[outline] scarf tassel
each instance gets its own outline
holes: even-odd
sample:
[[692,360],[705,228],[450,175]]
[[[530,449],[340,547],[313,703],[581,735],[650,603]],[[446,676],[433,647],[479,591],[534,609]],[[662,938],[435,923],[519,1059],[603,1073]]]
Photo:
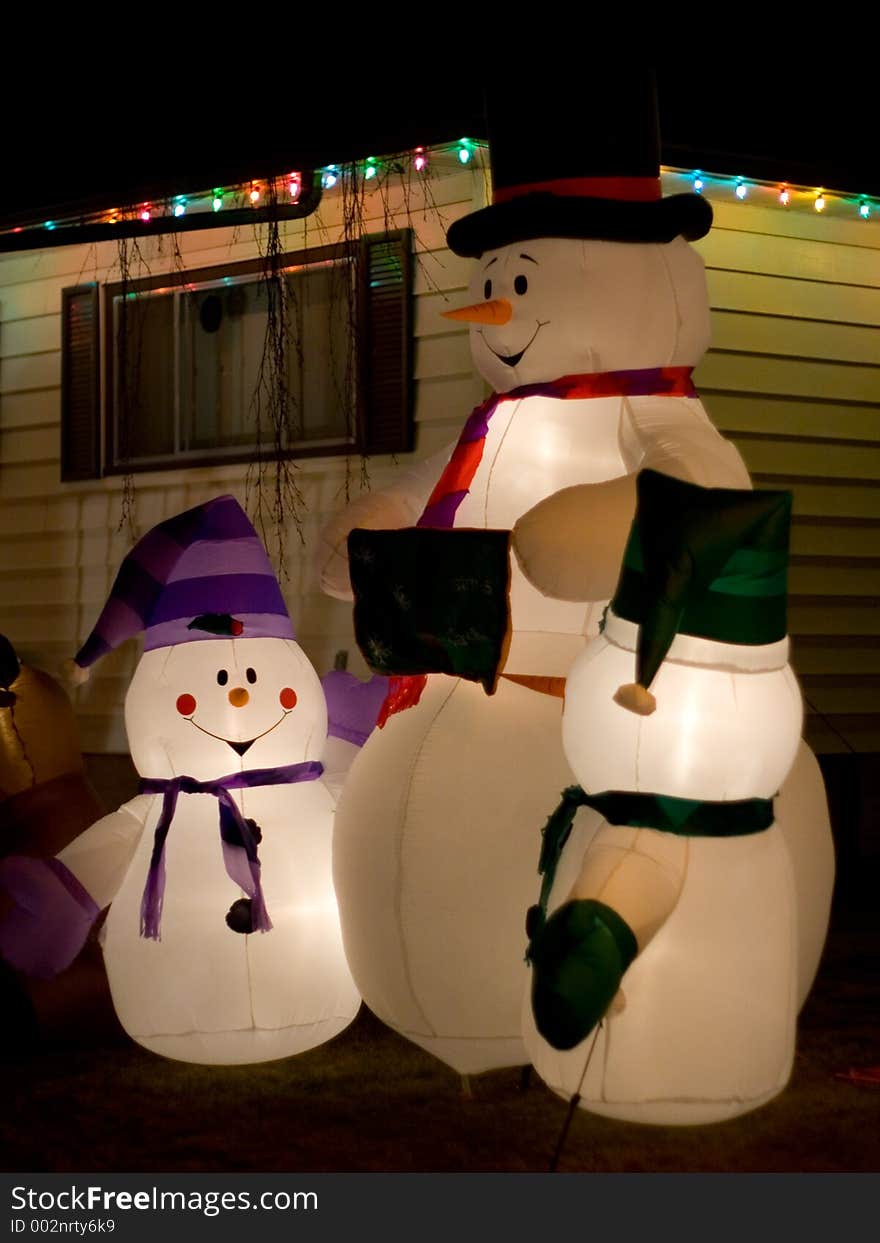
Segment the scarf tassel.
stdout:
[[164,894],[165,879],[163,859],[157,867],[151,863],[141,903],[140,918],[140,936],[157,941],[161,940],[160,931]]

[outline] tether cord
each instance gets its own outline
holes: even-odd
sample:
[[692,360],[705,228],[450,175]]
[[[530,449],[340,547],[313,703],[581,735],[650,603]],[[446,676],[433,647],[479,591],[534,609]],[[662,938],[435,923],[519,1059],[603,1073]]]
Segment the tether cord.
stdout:
[[596,1027],[595,1033],[586,1058],[585,1065],[576,1089],[569,1102],[568,1108],[561,1132],[549,1168],[549,1172],[557,1172],[557,1168],[575,1111],[581,1099],[580,1095],[598,1038],[599,1033],[604,1025],[605,1019],[603,1015]]

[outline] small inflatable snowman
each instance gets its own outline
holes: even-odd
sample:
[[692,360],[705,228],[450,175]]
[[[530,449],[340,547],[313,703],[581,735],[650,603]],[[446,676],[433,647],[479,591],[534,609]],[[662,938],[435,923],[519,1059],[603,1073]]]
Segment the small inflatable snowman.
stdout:
[[284,601],[261,542],[235,498],[225,495],[162,523],[144,536],[126,557],[98,623],[74,661],[82,672],[123,640],[144,631],[145,648],[125,700],[126,726],[133,760],[142,778],[140,795],[81,834],[40,876],[17,860],[1,879],[24,909],[3,926],[0,945],[13,965],[44,974],[63,968],[80,946],[100,909],[111,905],[101,936],[116,1014],[126,1031],[144,1047],[171,1058],[204,1063],[246,1063],[287,1057],[329,1040],[351,1022],[361,1001],[346,964],[331,873],[331,839],[335,801],[321,779],[328,715],[319,678],[295,640]]
[[[802,702],[788,659],[784,601],[791,494],[701,488],[647,470],[638,476],[638,508],[618,585],[602,630],[574,664],[567,685],[562,742],[580,786],[568,789],[544,833],[542,903],[530,912],[532,986],[524,1027],[532,1061],[550,1086],[591,1110],[631,1120],[659,1123],[714,1122],[764,1104],[787,1083],[794,1051],[797,957],[794,880],[790,857],[771,804],[796,757],[802,726]],[[612,1004],[622,983],[624,1005]]]
[[[473,362],[495,391],[469,418],[457,443],[385,491],[356,501],[324,530],[321,557],[322,585],[336,596],[350,598],[346,538],[353,527],[513,528],[518,552],[510,583],[511,638],[502,676],[491,698],[472,682],[435,674],[388,701],[393,714],[357,757],[340,800],[334,849],[334,868],[349,962],[367,1004],[388,1024],[465,1073],[526,1060],[519,1023],[523,988],[522,911],[532,902],[536,828],[572,777],[559,740],[564,679],[598,625],[614,586],[635,503],[634,475],[645,466],[707,486],[749,488],[748,474],[735,449],[711,425],[690,377],[709,343],[709,311],[702,260],[688,243],[709,231],[712,208],[696,194],[661,197],[654,84],[637,78],[623,92],[600,78],[582,82],[560,74],[549,95],[509,92],[490,116],[494,202],[451,226],[447,240],[453,252],[476,259],[467,307],[447,314],[469,323]],[[819,927],[801,961],[807,987],[817,964],[830,897],[830,833],[814,759],[806,756],[808,797],[797,803],[797,830],[804,844],[806,925]],[[557,522],[578,572],[577,583],[547,581],[546,530],[541,504],[561,505],[576,493],[578,526]],[[588,140],[577,127],[580,117],[588,121]],[[540,129],[541,142],[523,141]]]

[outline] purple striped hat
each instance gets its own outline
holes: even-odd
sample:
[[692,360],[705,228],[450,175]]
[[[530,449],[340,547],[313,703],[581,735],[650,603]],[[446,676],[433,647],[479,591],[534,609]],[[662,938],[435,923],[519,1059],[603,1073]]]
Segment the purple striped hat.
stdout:
[[145,632],[145,650],[212,638],[253,637],[295,638],[283,596],[265,549],[239,502],[231,495],[223,495],[162,522],[140,539],[123,561],[102,614],[72,663],[82,672],[126,639]]

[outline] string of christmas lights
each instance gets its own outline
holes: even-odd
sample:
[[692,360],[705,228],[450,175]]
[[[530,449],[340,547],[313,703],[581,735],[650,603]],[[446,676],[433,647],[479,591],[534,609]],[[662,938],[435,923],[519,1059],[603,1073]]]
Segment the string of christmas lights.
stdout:
[[829,191],[822,187],[793,186],[786,182],[764,181],[737,176],[733,177],[705,173],[701,170],[688,171],[664,168],[664,172],[690,179],[692,190],[701,194],[708,189],[719,194],[729,189],[738,200],[745,201],[754,190],[764,197],[772,196],[782,208],[807,207],[820,214],[832,207],[852,216],[868,221],[875,212],[880,212],[880,202],[866,195],[857,195]]
[[[865,195],[854,195],[827,191],[824,187],[812,188],[746,178],[742,176],[734,177],[665,167],[661,170],[664,175],[682,177],[690,181],[695,193],[718,192],[728,188],[739,201],[746,201],[752,191],[772,191],[779,205],[785,207],[809,205],[816,213],[822,213],[832,204],[849,209],[850,213],[866,221],[880,211],[880,203]],[[400,157],[383,160],[372,155],[360,164],[343,168],[336,164],[330,164],[319,170],[323,191],[334,190],[343,176],[355,169],[368,183],[389,170],[401,171]],[[487,149],[484,142],[463,138],[451,148],[439,149],[445,153],[451,152],[464,167],[470,164],[477,152]],[[211,204],[214,211],[220,211],[227,202],[239,204],[243,187],[215,188]],[[413,171],[421,173],[428,171],[431,154],[426,148],[419,146],[410,155]],[[287,184],[290,200],[297,201],[301,188],[301,173],[292,173],[283,179]],[[255,205],[261,201],[261,182],[252,180],[247,191],[250,202]],[[186,198],[178,195],[173,201],[173,214],[180,217],[189,207]],[[142,219],[148,220],[157,206],[144,203],[140,213]],[[113,208],[108,218],[120,218]],[[46,228],[56,228],[56,222],[46,222]]]
[[[738,201],[771,202],[784,209],[807,209],[865,220],[880,219],[880,201],[869,196],[830,191],[823,187],[807,187],[735,176],[712,174],[703,171],[663,167],[660,174],[668,180],[682,181],[698,194],[710,193],[713,198],[723,198],[728,193]],[[170,215],[178,218],[208,211],[218,213],[228,208],[263,207],[269,200],[270,183],[265,180],[254,179],[237,186],[216,187],[202,194],[179,195],[157,202],[147,202],[125,209],[111,208],[74,221],[48,220],[42,223],[45,230],[72,229],[83,223],[114,223],[139,220],[145,223]],[[317,171],[323,192],[334,190],[344,177],[361,176],[366,183],[405,170],[407,161],[415,174],[428,175],[433,161],[456,159],[464,168],[488,148],[486,142],[463,138],[450,146],[430,148],[416,146],[409,154],[383,158],[371,156],[353,165],[329,164]],[[276,191],[284,194],[284,200],[295,205],[300,197],[303,181],[301,172],[292,172],[274,179]],[[23,232],[21,225],[10,232]]]

